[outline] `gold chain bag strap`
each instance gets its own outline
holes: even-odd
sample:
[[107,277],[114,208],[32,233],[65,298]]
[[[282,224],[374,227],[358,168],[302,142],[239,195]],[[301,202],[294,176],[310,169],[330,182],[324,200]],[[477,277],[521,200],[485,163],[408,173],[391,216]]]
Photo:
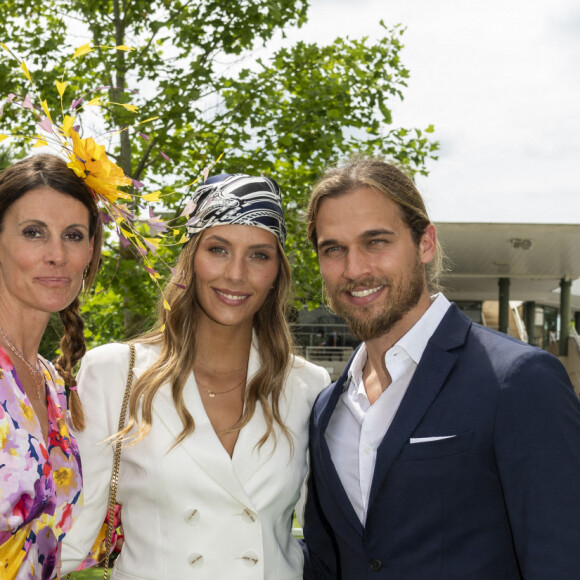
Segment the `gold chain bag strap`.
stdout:
[[[108,510],[108,518],[105,542],[104,580],[107,580],[114,522],[114,516],[118,483],[122,442],[118,440],[115,445],[111,480],[110,487]],[[118,428],[118,432],[124,428],[126,419],[126,413],[134,376],[135,352],[135,347],[133,343],[129,343],[130,353],[129,371],[120,414]]]
[[[122,443],[119,440],[115,445],[109,497],[107,526],[105,540],[105,546],[106,554],[104,562],[104,580],[107,580],[111,548],[112,537],[114,522],[114,516],[120,464],[120,459]],[[126,412],[133,381],[134,375],[133,371],[135,362],[135,347],[133,343],[129,343],[130,353],[129,371],[119,419],[118,431],[124,428],[126,417]],[[66,580],[71,580],[72,572],[66,575]]]

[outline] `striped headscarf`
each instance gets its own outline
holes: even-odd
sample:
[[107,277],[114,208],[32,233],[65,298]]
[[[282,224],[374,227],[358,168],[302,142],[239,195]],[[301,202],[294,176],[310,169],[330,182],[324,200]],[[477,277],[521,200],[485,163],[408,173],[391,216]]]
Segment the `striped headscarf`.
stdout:
[[262,228],[274,234],[284,246],[286,235],[286,228],[279,187],[275,181],[266,177],[254,177],[243,174],[221,174],[208,179],[194,192],[192,201],[188,205],[189,219],[187,223],[187,230],[189,237],[210,227],[220,225],[248,225]]

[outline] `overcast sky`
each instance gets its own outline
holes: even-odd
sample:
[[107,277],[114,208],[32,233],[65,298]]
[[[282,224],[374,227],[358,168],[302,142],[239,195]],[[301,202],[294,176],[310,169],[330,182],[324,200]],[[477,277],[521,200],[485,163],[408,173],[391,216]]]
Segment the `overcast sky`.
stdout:
[[434,123],[441,148],[438,161],[429,163],[430,177],[418,179],[418,184],[427,202],[432,221],[559,223],[580,223],[580,2],[576,0],[488,0],[484,2],[463,0],[311,0],[310,16],[307,26],[288,35],[288,43],[299,39],[330,43],[336,36],[375,37],[380,34],[379,19],[389,25],[401,23],[407,27],[402,58],[411,75],[404,101],[393,108],[395,125],[421,127]]

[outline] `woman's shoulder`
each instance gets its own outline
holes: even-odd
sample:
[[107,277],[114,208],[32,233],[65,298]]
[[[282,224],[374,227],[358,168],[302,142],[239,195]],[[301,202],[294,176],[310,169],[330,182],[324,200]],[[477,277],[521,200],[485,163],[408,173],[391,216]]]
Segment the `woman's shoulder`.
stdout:
[[121,359],[125,360],[128,358],[129,348],[128,344],[124,343],[109,343],[90,349],[84,356],[82,360],[82,365],[93,364],[117,364]]
[[[65,383],[63,379],[55,367],[53,362],[47,359],[43,356],[39,354],[38,357],[44,370],[45,376],[49,386],[53,385],[59,395],[64,395],[65,391]],[[61,401],[66,407],[66,398]]]
[[[39,353],[37,356],[41,366],[45,368],[48,372],[51,377],[47,377],[52,380],[56,377],[61,380],[60,376],[55,367],[53,361],[49,360]],[[12,365],[10,365],[10,370],[12,370]]]
[[[122,361],[128,361],[129,353],[129,343],[109,343],[94,348],[87,352],[83,358],[83,364],[87,363],[94,364],[116,364]],[[135,342],[134,344],[137,358],[157,356],[160,348],[156,345]]]
[[[120,381],[124,382],[128,374],[129,364],[129,343],[110,343],[93,348],[87,352],[82,360],[79,375],[79,382],[87,377],[107,383],[111,381],[115,382]],[[159,353],[159,346],[141,343],[134,343],[136,352],[134,370],[138,376],[154,362]]]
[[[124,390],[129,372],[129,343],[110,343],[93,348],[87,352],[82,360],[77,379],[79,387],[79,394],[84,403],[96,404],[95,400],[111,398],[115,413],[117,402],[120,406],[120,397],[108,397]],[[156,358],[158,350],[154,346],[135,342],[136,358],[134,367],[135,375],[139,376]]]
[[285,391],[293,399],[296,395],[303,403],[307,404],[309,410],[320,392],[330,383],[330,377],[328,371],[324,368],[314,364],[298,356],[292,356],[292,364],[286,382]]
[[315,364],[299,356],[292,356],[292,366],[290,371],[290,375],[299,377],[303,380],[310,382],[314,382],[318,385],[327,386],[330,382],[330,377],[328,372],[325,368]]

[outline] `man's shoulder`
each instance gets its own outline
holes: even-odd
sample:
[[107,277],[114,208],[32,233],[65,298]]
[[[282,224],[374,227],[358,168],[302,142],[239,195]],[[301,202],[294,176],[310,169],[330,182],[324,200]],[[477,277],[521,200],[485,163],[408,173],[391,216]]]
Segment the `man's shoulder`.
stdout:
[[315,401],[313,408],[313,418],[316,420],[329,403],[331,398],[337,387],[337,381],[330,384],[321,391]]
[[474,365],[484,368],[493,369],[496,374],[503,375],[509,368],[528,375],[531,368],[552,372],[555,368],[559,372],[563,371],[562,365],[558,358],[542,349],[524,342],[514,337],[472,321],[454,305],[442,321],[433,336],[431,341],[433,345],[447,351],[454,353],[463,364]]
[[[439,325],[434,335],[436,342],[441,344],[448,348],[453,348],[462,344],[469,346],[500,351],[519,355],[524,353],[551,356],[547,352],[526,343],[514,337],[472,321],[453,303],[444,318]],[[453,335],[450,341],[450,334]]]
[[519,355],[526,354],[552,357],[549,353],[537,347],[524,342],[514,337],[477,323],[473,323],[470,329],[470,334],[483,346]]
[[536,346],[531,345],[498,331],[474,323],[471,328],[466,346],[465,359],[466,364],[477,364],[481,368],[493,369],[496,376],[501,377],[512,385],[521,384],[528,394],[531,389],[531,385],[545,383],[553,386],[556,382],[562,383],[567,389],[571,387],[568,375],[561,361],[554,355]]

